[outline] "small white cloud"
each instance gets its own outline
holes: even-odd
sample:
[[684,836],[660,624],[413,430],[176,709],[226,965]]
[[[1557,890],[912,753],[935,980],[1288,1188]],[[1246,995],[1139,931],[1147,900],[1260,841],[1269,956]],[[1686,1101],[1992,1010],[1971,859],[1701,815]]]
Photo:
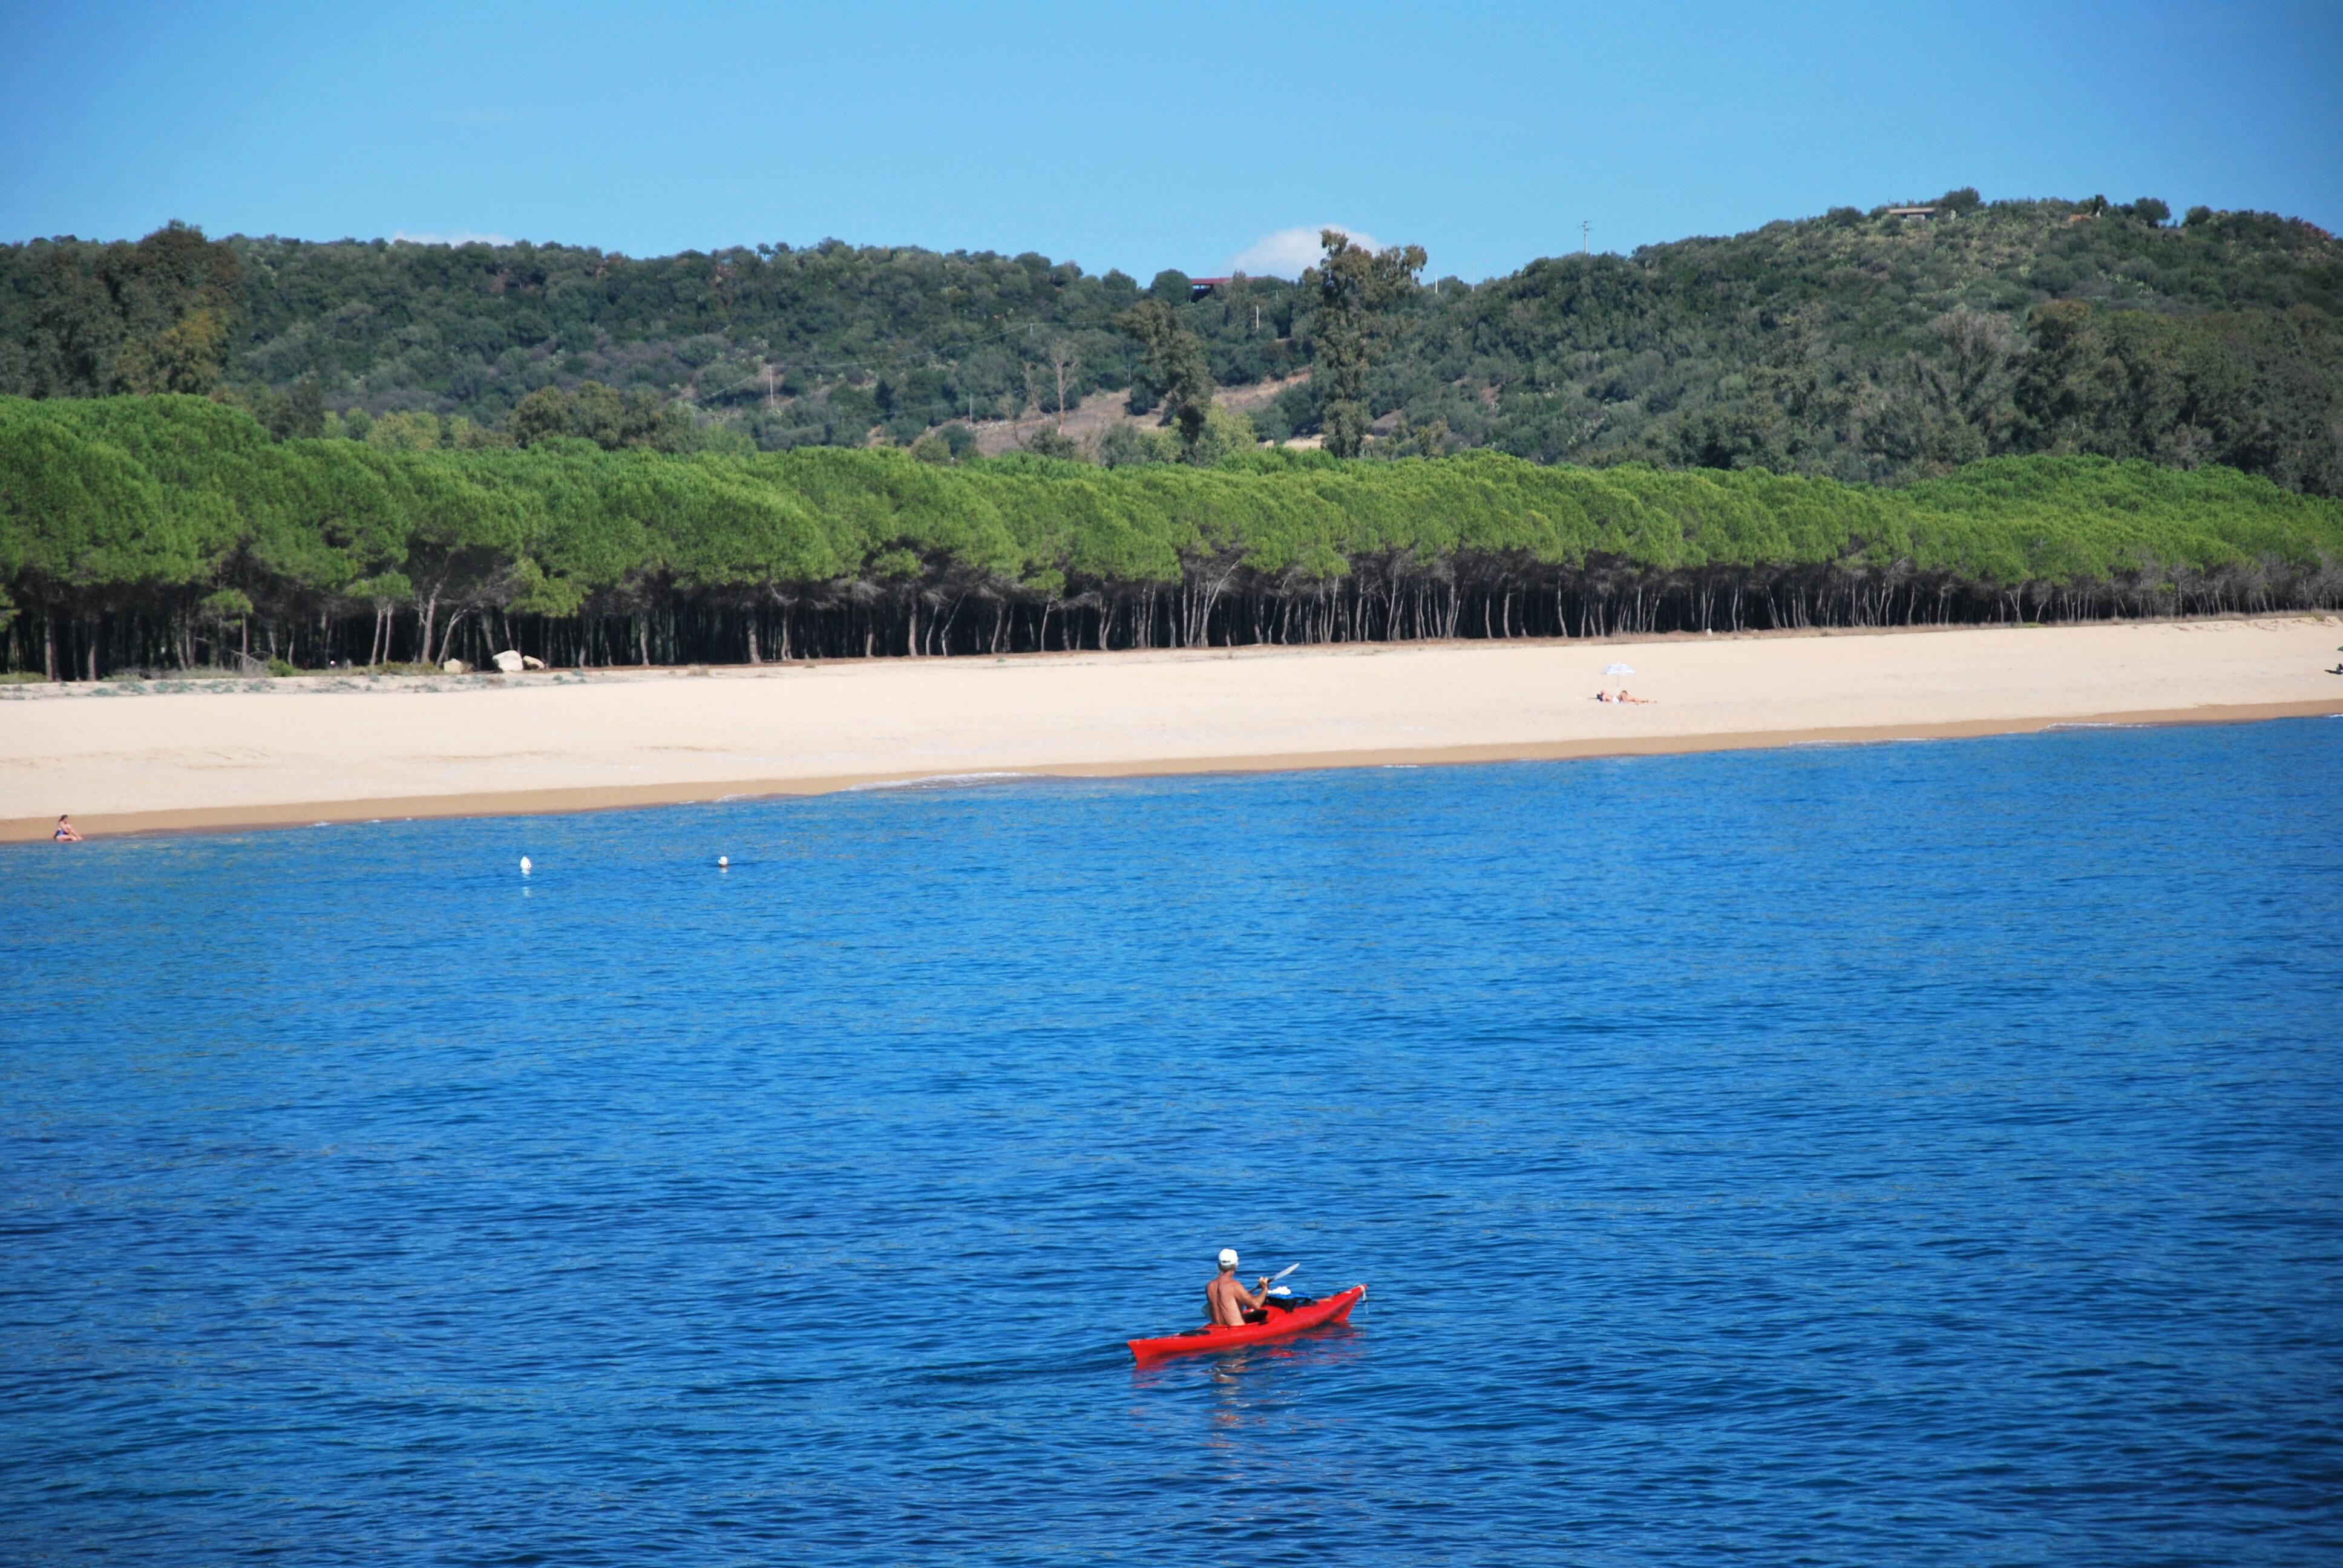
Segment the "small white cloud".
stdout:
[[1302,271],[1322,259],[1322,229],[1332,227],[1347,235],[1354,244],[1376,250],[1384,248],[1380,241],[1360,230],[1341,225],[1318,225],[1289,228],[1268,235],[1236,255],[1232,261],[1232,269],[1252,276],[1272,276],[1291,279],[1298,277]]
[[393,234],[392,241],[425,245],[443,245],[457,246],[472,244],[493,246],[508,246],[514,243],[511,237],[498,234],[461,231],[447,233],[401,231]]

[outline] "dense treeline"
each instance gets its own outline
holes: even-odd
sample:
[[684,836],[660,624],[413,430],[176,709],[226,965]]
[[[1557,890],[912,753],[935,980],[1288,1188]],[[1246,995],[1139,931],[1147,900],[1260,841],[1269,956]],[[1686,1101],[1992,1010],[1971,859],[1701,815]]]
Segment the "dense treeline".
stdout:
[[[1146,290],[1121,272],[1093,277],[1069,261],[828,243],[808,249],[769,246],[641,260],[580,247],[229,238],[216,243],[176,224],[133,245],[49,240],[0,247],[0,394],[79,397],[124,391],[236,389],[279,423],[303,387],[315,387],[318,411],[433,412],[493,429],[533,391],[591,383],[684,401],[699,415],[769,450],[805,444],[864,445],[875,429],[904,445],[936,425],[1056,409],[1062,370],[1069,406],[1098,389],[1130,387],[1138,354],[1111,319],[1146,297],[1173,306],[1209,346],[1217,378],[1245,383],[1294,369],[1293,287],[1272,278],[1236,286],[1210,306],[1192,306],[1185,275],[1165,271]],[[195,299],[186,276],[204,249],[235,297],[234,339],[170,387],[132,377],[148,340]]]
[[1578,636],[1633,631],[2154,615],[2343,604],[2343,502],[2305,497],[2233,471],[2054,456],[1986,460],[1896,491],[1768,473],[1542,467],[1494,453],[1371,463],[1286,450],[1111,469],[1020,454],[953,465],[893,450],[680,455],[557,435],[528,448],[408,450],[341,439],[276,439],[243,410],[185,395],[0,402],[0,602],[8,665],[70,678],[268,658],[300,667],[483,658],[509,647],[558,666],[1457,637]]
[[1936,475],[1984,457],[2028,452],[2087,452],[2177,464],[2224,463],[2315,494],[2343,494],[2343,247],[2314,226],[2260,214],[2195,211],[2175,225],[2158,201],[1980,203],[1963,190],[1941,198],[1933,220],[1839,209],[1821,218],[1609,256],[1542,261],[1437,308],[1420,301],[1408,347],[1378,368],[1372,399],[1393,435],[1429,429],[1541,460],[1769,468],[1882,484]]
[[[43,397],[208,390],[240,400],[279,436],[351,433],[386,446],[491,447],[527,434],[513,422],[528,397],[547,391],[617,400],[637,413],[577,423],[601,444],[749,450],[911,442],[939,428],[965,451],[969,427],[1115,396],[1144,414],[1160,397],[1119,317],[1151,300],[1195,341],[1222,387],[1291,376],[1333,353],[1341,375],[1295,378],[1251,417],[1264,438],[1317,434],[1387,457],[1488,447],[1540,461],[1746,468],[1898,484],[1999,454],[2068,452],[2237,467],[2313,494],[2343,494],[2343,247],[2311,225],[2261,214],[2194,211],[2176,224],[2160,202],[1982,201],[1956,190],[1926,220],[1847,208],[1741,235],[1546,260],[1477,286],[1447,278],[1379,300],[1371,366],[1344,352],[1361,323],[1321,317],[1327,292],[1269,278],[1235,280],[1193,300],[1185,275],[1091,276],[1071,262],[896,247],[765,246],[645,259],[561,246],[223,239],[175,226],[132,245],[55,240],[0,247],[0,392]],[[1162,453],[1126,441],[1093,457],[1141,462]]]

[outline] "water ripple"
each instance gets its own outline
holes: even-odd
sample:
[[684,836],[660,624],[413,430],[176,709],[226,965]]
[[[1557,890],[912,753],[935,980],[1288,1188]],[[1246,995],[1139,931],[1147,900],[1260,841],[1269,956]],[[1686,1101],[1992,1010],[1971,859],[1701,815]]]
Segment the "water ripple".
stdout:
[[[2343,1555],[2342,729],[2306,721],[1708,757],[1121,782],[962,779],[831,797],[567,818],[377,824],[0,850],[0,1556],[20,1563],[1190,1562],[1262,1550],[1354,1563],[2310,1563]],[[1212,1252],[1225,1242],[1320,1291],[1373,1282],[1353,1326],[1232,1355],[1133,1366],[1121,1340],[1192,1322]]]

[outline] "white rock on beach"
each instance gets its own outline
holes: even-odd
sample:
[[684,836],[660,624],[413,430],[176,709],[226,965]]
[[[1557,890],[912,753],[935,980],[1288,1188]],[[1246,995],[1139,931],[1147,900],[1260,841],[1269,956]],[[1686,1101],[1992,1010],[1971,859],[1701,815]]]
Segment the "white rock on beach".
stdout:
[[524,657],[517,651],[508,649],[496,653],[493,657],[493,661],[497,668],[502,673],[519,673],[525,668]]
[[530,670],[541,670],[547,668],[544,661],[533,656],[523,656],[521,660],[522,668]]
[[467,672],[467,667],[462,660],[456,658],[448,658],[442,665],[443,672],[453,675],[460,675]]

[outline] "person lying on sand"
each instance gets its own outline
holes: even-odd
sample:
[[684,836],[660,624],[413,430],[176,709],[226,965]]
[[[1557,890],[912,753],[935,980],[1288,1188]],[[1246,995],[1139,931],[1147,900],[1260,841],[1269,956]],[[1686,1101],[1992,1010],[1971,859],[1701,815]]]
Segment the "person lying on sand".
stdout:
[[1620,691],[1615,700],[1622,703],[1637,704],[1649,704],[1654,702],[1658,699],[1636,699],[1631,695],[1627,689],[1623,688]]
[[72,825],[68,816],[61,815],[53,836],[54,840],[59,842],[83,842],[83,837]]
[[1238,1282],[1235,1272],[1240,1260],[1234,1249],[1223,1248],[1218,1255],[1219,1273],[1207,1286],[1208,1312],[1212,1326],[1235,1326],[1266,1320],[1265,1299],[1269,1278],[1262,1277],[1255,1291],[1248,1291]]
[[1613,699],[1606,689],[1598,690],[1593,700],[1604,703],[1610,703]]

